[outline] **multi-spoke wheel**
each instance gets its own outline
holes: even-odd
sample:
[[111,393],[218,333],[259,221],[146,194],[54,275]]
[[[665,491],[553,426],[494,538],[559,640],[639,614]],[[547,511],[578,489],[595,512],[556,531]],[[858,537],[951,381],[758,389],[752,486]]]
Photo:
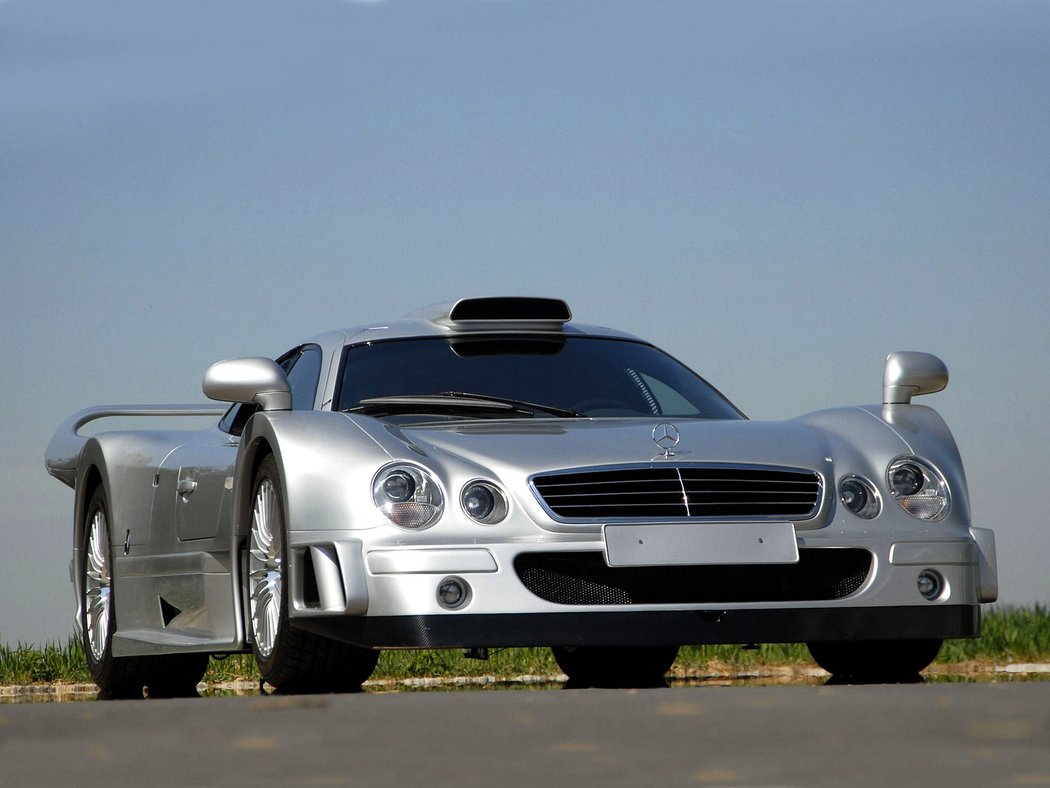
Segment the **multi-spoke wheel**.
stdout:
[[[250,589],[249,604],[253,647],[261,663],[270,660],[276,647],[282,616],[284,589],[284,554],[281,503],[274,476],[264,472],[257,483],[254,496],[248,560]],[[272,472],[271,461],[263,470]]]
[[654,686],[660,684],[677,657],[679,647],[592,647],[583,646],[579,647],[553,647],[552,652],[560,668],[569,678],[571,683],[580,686]]
[[208,654],[202,653],[115,657],[112,653],[112,639],[115,627],[115,600],[109,530],[110,522],[108,503],[104,488],[100,487],[93,493],[87,509],[80,572],[82,599],[81,629],[87,666],[103,697],[116,698],[142,698],[144,686],[148,687],[151,698],[195,694],[195,688],[207,668]]
[[248,554],[247,588],[250,638],[262,679],[283,692],[341,691],[356,688],[371,675],[379,656],[379,652],[328,639],[313,633],[293,628],[289,622],[287,559],[289,553],[286,539],[283,489],[277,463],[272,455],[267,455],[261,463],[254,479]]
[[115,624],[114,596],[109,529],[109,510],[105,490],[100,486],[93,494],[87,509],[80,570],[82,599],[81,626],[86,662],[93,679],[105,697],[140,697],[147,677],[148,665],[146,659],[138,657],[113,657],[112,652],[112,637]]
[[807,644],[810,652],[817,664],[837,678],[865,682],[895,682],[912,680],[935,659],[943,642],[938,639],[919,640],[850,641],[834,642],[813,642]]

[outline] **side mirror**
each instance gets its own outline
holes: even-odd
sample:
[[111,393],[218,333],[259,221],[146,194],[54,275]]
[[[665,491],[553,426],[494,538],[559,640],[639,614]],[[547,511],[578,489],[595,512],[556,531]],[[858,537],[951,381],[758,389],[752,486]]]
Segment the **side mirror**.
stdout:
[[264,411],[291,410],[291,389],[284,371],[271,359],[259,357],[250,357],[217,362],[210,366],[205,374],[202,385],[203,392],[208,398],[220,401],[244,403],[258,403]]
[[911,397],[941,391],[947,386],[949,376],[947,368],[939,358],[927,353],[911,351],[899,351],[888,354],[885,365],[883,388],[883,404],[910,404]]

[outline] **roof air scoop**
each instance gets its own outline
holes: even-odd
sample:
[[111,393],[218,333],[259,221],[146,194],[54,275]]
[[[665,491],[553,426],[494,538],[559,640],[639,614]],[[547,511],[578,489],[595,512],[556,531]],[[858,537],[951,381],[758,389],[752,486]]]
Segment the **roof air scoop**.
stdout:
[[451,323],[489,323],[518,322],[555,324],[560,325],[571,319],[571,312],[567,304],[561,299],[526,297],[490,297],[462,299],[456,302],[450,311],[448,318]]
[[431,305],[412,313],[410,317],[427,321],[457,332],[484,331],[502,331],[515,332],[526,331],[561,332],[565,323],[572,319],[572,314],[567,304],[561,299],[533,297],[483,297],[461,299],[455,302]]

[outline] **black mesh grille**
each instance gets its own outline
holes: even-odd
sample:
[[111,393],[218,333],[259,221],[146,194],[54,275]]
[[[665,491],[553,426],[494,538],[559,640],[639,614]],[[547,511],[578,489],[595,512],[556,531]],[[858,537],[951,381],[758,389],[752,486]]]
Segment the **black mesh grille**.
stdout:
[[690,465],[672,466],[661,465],[549,474],[533,478],[534,488],[550,511],[561,520],[655,519],[695,517],[737,518],[754,516],[799,519],[811,517],[820,503],[820,480],[816,472],[752,467]]
[[844,548],[840,549],[802,549],[798,564],[629,567],[609,568],[600,552],[520,554],[515,561],[515,569],[521,581],[530,592],[549,602],[570,605],[689,604],[741,602],[811,601],[840,599],[856,591],[863,585],[871,567],[871,554],[864,549]]

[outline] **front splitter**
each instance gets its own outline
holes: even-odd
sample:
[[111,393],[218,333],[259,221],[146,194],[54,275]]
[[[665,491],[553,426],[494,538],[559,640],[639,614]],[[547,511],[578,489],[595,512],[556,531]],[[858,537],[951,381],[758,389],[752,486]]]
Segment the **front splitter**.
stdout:
[[533,614],[453,614],[386,617],[312,617],[292,620],[293,626],[367,648],[441,648],[567,646],[750,644],[755,643],[860,640],[969,638],[980,635],[980,607],[976,605],[940,606],[922,607],[819,608],[680,611],[621,611]]

